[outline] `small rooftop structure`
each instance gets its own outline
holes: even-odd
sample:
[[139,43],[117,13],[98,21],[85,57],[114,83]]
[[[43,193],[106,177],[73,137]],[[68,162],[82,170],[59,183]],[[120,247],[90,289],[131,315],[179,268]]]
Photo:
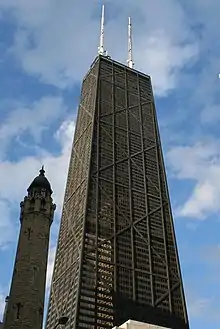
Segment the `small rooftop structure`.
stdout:
[[125,323],[118,327],[114,327],[113,329],[170,329],[172,328],[168,328],[152,324],[145,323],[131,320],[129,320],[125,322]]

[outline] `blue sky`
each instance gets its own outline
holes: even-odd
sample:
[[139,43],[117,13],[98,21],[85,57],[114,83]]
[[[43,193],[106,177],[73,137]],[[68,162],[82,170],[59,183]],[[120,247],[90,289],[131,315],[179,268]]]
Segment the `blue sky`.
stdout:
[[[220,23],[219,19],[220,5],[219,0],[150,0],[108,0],[106,4],[106,46],[111,56],[118,61],[126,61],[127,39],[126,41],[127,18],[130,14],[133,20],[134,46],[134,57],[136,68],[152,76],[167,172],[185,288],[191,329],[220,328],[220,304],[219,300],[220,278],[220,240],[219,233],[220,221],[219,217],[220,203],[220,136],[219,132],[220,114],[220,82],[218,75],[220,68]],[[0,274],[0,312],[2,313],[5,298],[9,290],[19,229],[19,204],[26,192],[27,187],[43,163],[53,188],[55,201],[58,206],[51,233],[51,243],[49,259],[47,292],[49,287],[69,158],[74,129],[74,123],[82,78],[96,55],[99,37],[99,17],[101,2],[97,0],[82,0],[77,2],[69,0],[0,0],[0,214],[0,264],[4,264],[4,269]]]

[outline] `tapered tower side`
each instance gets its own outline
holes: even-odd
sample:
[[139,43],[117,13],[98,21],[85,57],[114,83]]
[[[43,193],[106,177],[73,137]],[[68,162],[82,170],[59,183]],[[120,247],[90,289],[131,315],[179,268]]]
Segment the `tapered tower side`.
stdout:
[[79,291],[80,274],[82,267],[82,247],[84,239],[86,208],[88,197],[88,183],[91,164],[92,137],[95,132],[95,114],[97,99],[97,94],[99,71],[99,62],[97,57],[84,79],[82,88],[74,139],[70,161],[62,215],[55,261],[46,324],[46,329],[54,328],[60,316],[67,315],[69,319],[66,327],[75,328],[76,310],[80,296]]
[[46,273],[49,241],[50,227],[53,220],[55,206],[51,197],[52,192],[50,184],[44,174],[44,169],[42,168],[39,176],[35,178],[28,189],[28,194],[20,204],[21,208],[20,219],[21,226],[11,286],[4,322],[4,329],[41,329],[43,321]]

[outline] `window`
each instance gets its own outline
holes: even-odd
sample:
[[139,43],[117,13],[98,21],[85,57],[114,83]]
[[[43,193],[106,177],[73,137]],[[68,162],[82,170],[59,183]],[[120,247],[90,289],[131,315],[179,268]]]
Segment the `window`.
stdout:
[[30,240],[31,236],[31,229],[29,227],[27,231],[28,236],[28,240]]
[[22,307],[21,303],[17,303],[16,306],[16,319],[20,319],[20,315],[21,307]]

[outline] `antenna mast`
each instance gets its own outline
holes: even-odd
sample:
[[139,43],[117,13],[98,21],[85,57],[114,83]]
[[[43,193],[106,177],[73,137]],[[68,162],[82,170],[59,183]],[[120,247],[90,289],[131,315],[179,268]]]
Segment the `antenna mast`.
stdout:
[[133,57],[132,50],[132,30],[131,17],[129,17],[128,22],[128,58],[127,62],[129,67],[132,68],[134,67]]
[[104,48],[104,19],[105,11],[104,13],[105,8],[103,4],[102,8],[101,23],[100,39],[100,44],[98,48],[98,54],[102,55],[106,55],[106,50]]

